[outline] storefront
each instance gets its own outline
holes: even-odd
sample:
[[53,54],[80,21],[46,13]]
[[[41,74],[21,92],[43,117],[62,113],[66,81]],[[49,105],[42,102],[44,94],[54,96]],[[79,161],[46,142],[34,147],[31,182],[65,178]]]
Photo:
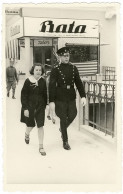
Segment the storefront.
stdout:
[[[9,28],[8,33],[9,31],[6,47],[6,58],[14,58],[21,61],[22,71],[27,74],[31,66],[35,63],[41,63],[46,71],[52,68],[56,61],[56,51],[63,46],[69,46],[71,50],[71,62],[77,65],[80,70],[84,75],[84,68],[88,67],[91,74],[97,73],[99,64],[98,56],[99,50],[99,20],[88,20],[64,19],[44,18],[40,18],[22,17]],[[82,64],[85,65],[82,70]]]
[[[70,9],[58,8],[51,9],[45,8],[22,8],[22,15],[16,20],[9,25],[7,25],[6,38],[6,58],[15,58],[18,69],[22,72],[28,74],[29,70],[33,64],[39,62],[43,65],[46,70],[48,70],[52,68],[56,60],[56,56],[55,56],[57,49],[58,49],[64,46],[69,46],[71,50],[71,62],[75,64],[78,68],[81,75],[88,75],[97,74],[101,72],[101,66],[115,66],[116,62],[116,53],[114,49],[116,46],[116,18],[112,16],[109,20],[107,17],[107,12],[105,8],[100,8],[100,10],[92,9],[87,11],[83,9],[74,10],[74,8]],[[103,47],[102,45],[109,45]],[[111,36],[112,33],[115,36]]]
[[[28,58],[31,58],[31,66],[34,63],[40,63],[42,64],[45,71],[49,71],[55,62],[55,56],[53,54],[53,49],[57,50],[58,43],[58,39],[57,38],[53,38],[35,37],[31,37],[30,40],[30,57]],[[23,58],[24,57],[24,53],[26,48],[25,47],[25,38],[21,38],[17,41],[19,41],[19,52],[20,54],[19,59]]]

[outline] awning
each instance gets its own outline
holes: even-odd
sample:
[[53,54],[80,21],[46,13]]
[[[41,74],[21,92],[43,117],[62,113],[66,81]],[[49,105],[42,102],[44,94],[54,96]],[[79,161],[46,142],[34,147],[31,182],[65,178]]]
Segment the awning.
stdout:
[[92,75],[97,74],[98,70],[98,61],[86,61],[88,62],[74,63],[73,63],[78,69],[80,76],[88,75]]
[[17,40],[12,40],[7,42],[6,47],[6,58],[9,58],[18,59],[18,40],[16,39]]
[[[99,39],[97,38],[59,38],[58,45],[59,45],[58,48],[60,48],[66,46],[80,46],[85,45],[90,46],[88,45],[93,46],[98,46],[99,44]],[[100,46],[109,45],[109,43],[102,42],[101,41]]]

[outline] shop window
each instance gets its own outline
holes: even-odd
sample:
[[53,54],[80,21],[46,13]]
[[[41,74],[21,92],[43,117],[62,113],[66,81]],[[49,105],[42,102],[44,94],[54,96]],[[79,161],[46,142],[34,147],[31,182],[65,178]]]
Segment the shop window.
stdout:
[[70,57],[70,61],[74,63],[84,62],[91,61],[97,61],[98,59],[98,47],[96,46],[77,46],[75,47],[71,47],[70,50],[71,54]]

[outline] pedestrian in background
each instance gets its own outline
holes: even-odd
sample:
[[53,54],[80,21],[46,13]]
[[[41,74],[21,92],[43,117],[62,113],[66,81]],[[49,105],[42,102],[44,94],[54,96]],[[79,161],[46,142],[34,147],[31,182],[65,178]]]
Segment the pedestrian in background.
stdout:
[[40,63],[35,63],[37,64],[34,64],[30,72],[31,76],[28,76],[30,77],[26,79],[21,92],[21,101],[22,105],[21,114],[21,122],[23,122],[26,124],[25,141],[28,145],[30,141],[30,133],[35,126],[36,123],[37,125],[38,131],[39,147],[39,151],[43,156],[47,154],[46,153],[43,147],[44,133],[44,127],[43,129],[45,118],[45,110],[47,103],[47,91],[46,82],[43,76],[42,75],[44,74],[43,69]]
[[63,142],[63,148],[67,150],[70,150],[71,148],[68,142],[68,135],[67,130],[68,126],[72,123],[75,118],[77,114],[76,101],[76,93],[74,88],[74,84],[75,84],[77,88],[81,98],[81,102],[84,106],[86,103],[86,97],[83,85],[81,80],[79,74],[77,67],[73,65],[69,62],[70,56],[70,51],[68,47],[63,47],[57,51],[57,53],[60,59],[60,63],[52,69],[50,76],[49,89],[49,96],[50,108],[52,113],[55,112],[56,114],[60,119],[60,129],[61,135]]
[[7,97],[9,97],[10,91],[12,87],[12,98],[15,99],[16,99],[15,96],[16,82],[18,83],[18,78],[16,68],[14,66],[14,61],[15,63],[14,59],[11,58],[10,61],[10,66],[6,68],[6,76],[7,90]]

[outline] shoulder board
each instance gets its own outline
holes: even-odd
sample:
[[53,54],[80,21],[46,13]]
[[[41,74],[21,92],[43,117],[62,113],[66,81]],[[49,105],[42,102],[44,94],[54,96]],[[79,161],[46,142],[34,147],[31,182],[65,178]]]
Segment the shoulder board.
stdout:
[[69,66],[70,65],[74,67],[75,65],[69,62]]

